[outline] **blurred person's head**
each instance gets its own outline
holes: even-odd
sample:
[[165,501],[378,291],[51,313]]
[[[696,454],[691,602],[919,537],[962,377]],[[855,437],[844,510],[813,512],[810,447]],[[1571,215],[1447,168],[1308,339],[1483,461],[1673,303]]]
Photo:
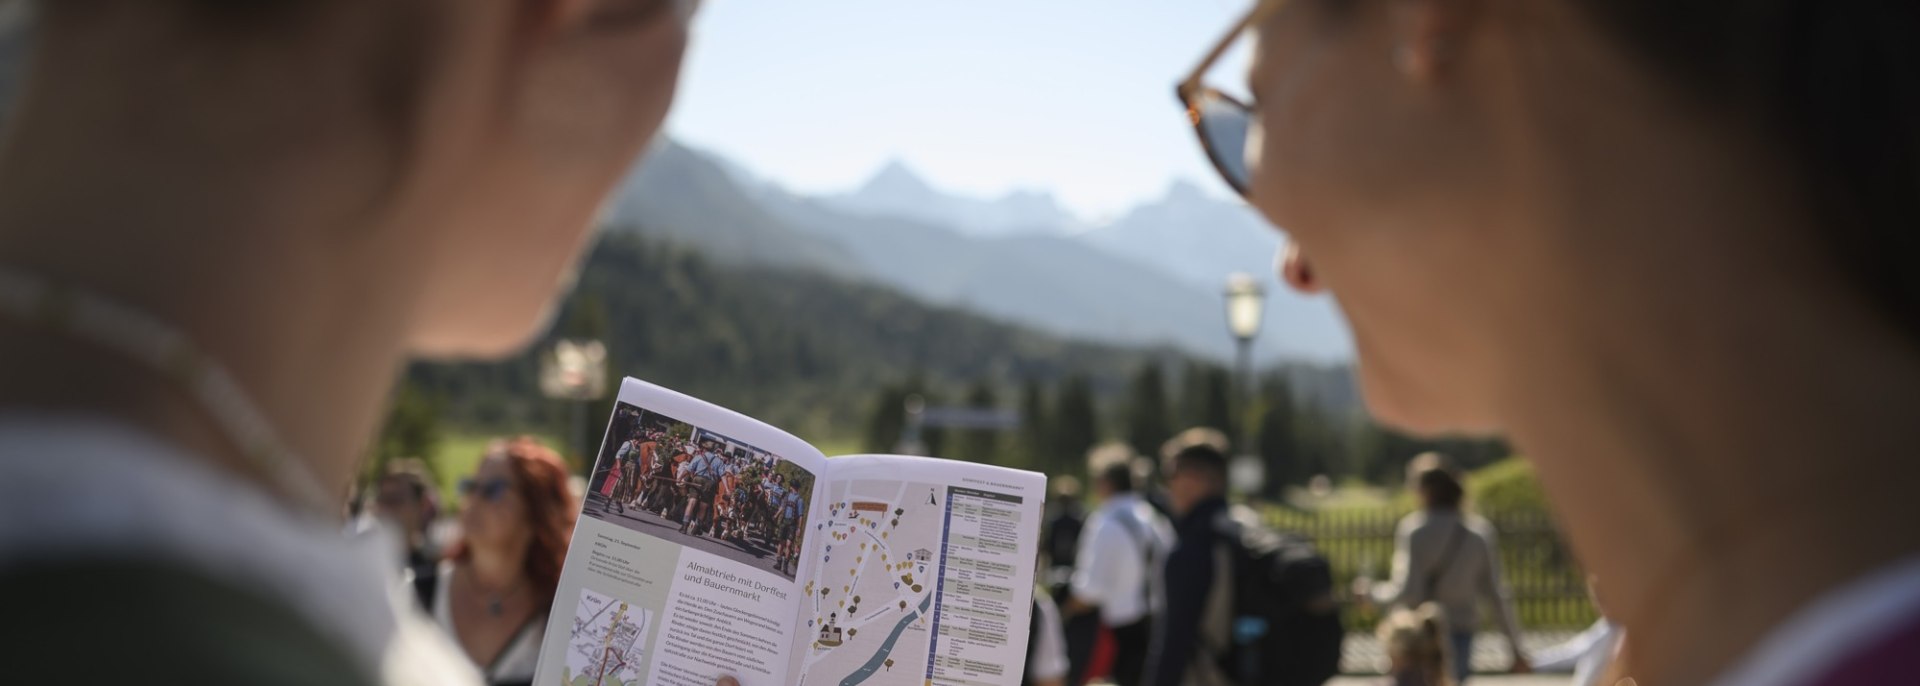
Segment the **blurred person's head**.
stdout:
[[1159,454],[1162,474],[1171,472],[1173,457],[1182,450],[1198,445],[1204,445],[1223,455],[1231,453],[1231,442],[1223,431],[1209,427],[1191,427],[1176,434],[1161,444]]
[[1427,452],[1417,456],[1408,463],[1406,470],[1408,487],[1416,493],[1423,509],[1457,510],[1461,508],[1465,495],[1462,475],[1449,457],[1439,452]]
[[[272,0],[50,0],[33,3],[26,56],[0,148],[0,251],[9,267],[119,303],[175,328],[233,375],[295,454],[306,457],[329,494],[350,480],[354,458],[377,425],[395,365],[408,358],[498,357],[519,349],[546,324],[554,297],[566,288],[602,203],[658,129],[672,100],[693,3],[682,0]],[[83,397],[74,402],[109,407],[214,460],[242,464],[251,450],[190,414],[148,409],[176,399],[162,374],[119,375],[114,398]],[[28,383],[87,387],[70,377],[103,351],[50,346],[37,330],[19,340],[18,358],[65,358]],[[309,365],[322,340],[329,365]]]
[[[270,3],[205,0],[86,0],[36,2],[29,76],[14,123],[36,139],[11,141],[15,153],[32,154],[71,144],[133,144],[108,123],[138,119],[138,146],[98,150],[111,157],[67,160],[47,172],[72,170],[72,165],[112,165],[127,173],[167,170],[152,193],[190,191],[171,182],[242,178],[285,183],[259,198],[191,192],[167,203],[174,216],[153,217],[167,254],[196,249],[216,255],[217,240],[264,248],[267,238],[174,224],[206,215],[285,214],[269,233],[277,250],[298,250],[317,267],[406,286],[389,293],[411,299],[404,332],[412,352],[430,355],[494,355],[516,350],[544,324],[553,296],[567,280],[601,203],[661,123],[672,97],[686,36],[676,0],[475,3],[443,0],[278,0]],[[72,254],[94,256],[90,244],[79,243]],[[153,199],[115,195],[118,203]]]
[[[1920,51],[1913,48],[1920,3],[1803,0],[1420,0],[1416,1],[1264,0],[1252,14],[1251,117],[1217,104],[1198,117],[1217,165],[1292,242],[1279,271],[1301,293],[1329,292],[1351,326],[1366,405],[1384,423],[1421,433],[1500,432],[1525,451],[1574,548],[1601,576],[1648,679],[1678,683],[1708,682],[1815,597],[1920,552],[1916,536],[1830,536],[1915,519],[1914,412],[1920,396],[1920,142]],[[1755,568],[1771,572],[1741,585],[1720,582]],[[1719,612],[1734,606],[1753,621],[1725,623]]]
[[1126,443],[1110,442],[1095,447],[1088,454],[1088,466],[1093,478],[1093,494],[1097,499],[1106,500],[1120,494],[1133,492],[1137,488],[1131,464],[1136,453]]
[[1451,686],[1451,678],[1449,644],[1444,608],[1436,603],[1428,602],[1415,609],[1400,608],[1394,610],[1379,624],[1376,633],[1389,659],[1389,672],[1396,686]]
[[392,522],[406,534],[410,542],[419,543],[417,537],[424,534],[438,514],[438,495],[424,462],[416,458],[400,458],[390,462],[377,482],[374,515]]
[[1065,505],[1079,504],[1082,493],[1082,485],[1080,480],[1072,475],[1064,475],[1049,478],[1049,484],[1053,490],[1053,501]]
[[471,478],[462,482],[461,537],[449,551],[450,559],[464,561],[477,554],[497,558],[519,556],[529,584],[549,600],[556,586],[576,517],[575,501],[569,490],[570,475],[558,454],[528,437],[493,442]]
[[1167,461],[1165,476],[1170,506],[1176,515],[1185,515],[1207,500],[1225,496],[1227,483],[1227,456],[1211,442],[1201,441],[1176,450]]
[[1414,430],[1508,430],[1542,384],[1606,383],[1625,354],[1665,355],[1679,364],[1691,335],[1770,337],[1752,326],[1790,326],[1787,315],[1831,318],[1828,327],[1913,348],[1920,330],[1920,214],[1920,57],[1901,28],[1920,24],[1913,3],[1807,3],[1796,0],[1512,0],[1488,2],[1366,2],[1291,0],[1254,24],[1258,41],[1249,82],[1257,115],[1246,145],[1250,201],[1293,239],[1283,274],[1303,292],[1333,292],[1353,331],[1367,405],[1384,422]]

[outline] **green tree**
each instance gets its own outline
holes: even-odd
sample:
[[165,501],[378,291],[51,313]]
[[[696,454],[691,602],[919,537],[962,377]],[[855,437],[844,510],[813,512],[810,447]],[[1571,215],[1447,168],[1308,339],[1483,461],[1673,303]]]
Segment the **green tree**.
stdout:
[[1140,455],[1156,455],[1162,443],[1172,436],[1174,430],[1172,426],[1164,372],[1159,361],[1150,361],[1141,366],[1130,382],[1124,420],[1126,440]]
[[1054,414],[1054,445],[1047,470],[1049,474],[1078,473],[1085,470],[1081,463],[1088,451],[1099,439],[1097,412],[1089,379],[1083,375],[1075,374],[1066,378],[1061,385]]
[[870,412],[863,443],[865,450],[871,453],[886,453],[895,450],[899,444],[906,420],[905,403],[908,393],[900,386],[885,386],[878,392]]
[[[999,430],[993,429],[984,429],[974,428],[959,432],[956,456],[960,459],[976,462],[995,464],[1002,464],[1006,458],[1001,454]],[[966,397],[966,406],[975,409],[990,409],[996,407],[997,399],[989,381],[979,378],[970,389]]]
[[[951,455],[949,451],[953,449],[952,432],[944,428],[931,426],[922,428],[921,438],[930,456],[947,457]],[[926,408],[943,407],[943,397],[937,392],[924,386],[917,380],[909,386],[910,395],[919,395]]]
[[1291,387],[1283,373],[1268,374],[1263,380],[1258,410],[1258,431],[1255,447],[1266,466],[1266,495],[1278,495],[1285,486],[1302,483],[1314,474],[1314,469],[1301,448],[1300,441],[1294,430],[1296,414]]
[[1047,410],[1044,389],[1039,381],[1029,378],[1023,384],[1020,405],[1020,452],[1024,459],[1023,468],[1041,468],[1050,463],[1050,455],[1054,446],[1051,431],[1050,414]]
[[1198,426],[1209,427],[1225,432],[1236,444],[1234,450],[1239,450],[1240,434],[1235,430],[1238,425],[1233,419],[1234,407],[1232,373],[1220,365],[1195,360],[1187,364],[1183,380],[1182,415],[1186,425],[1181,429]]
[[367,467],[376,475],[390,459],[405,457],[431,459],[437,454],[443,435],[439,420],[441,408],[438,400],[410,381],[403,381],[394,394],[390,409],[374,448],[373,459]]
[[1354,458],[1362,461],[1361,476],[1374,483],[1397,484],[1404,481],[1404,467],[1414,456],[1431,451],[1444,453],[1462,469],[1473,470],[1500,460],[1512,454],[1509,447],[1499,439],[1480,437],[1419,438],[1369,422],[1363,422],[1355,432]]

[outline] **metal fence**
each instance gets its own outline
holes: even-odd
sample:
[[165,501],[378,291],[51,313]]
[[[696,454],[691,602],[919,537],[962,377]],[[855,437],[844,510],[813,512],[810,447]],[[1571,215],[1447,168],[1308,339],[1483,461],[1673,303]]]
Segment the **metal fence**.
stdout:
[[[1524,630],[1563,630],[1583,628],[1596,618],[1585,587],[1584,574],[1572,560],[1550,518],[1542,512],[1480,512],[1495,526],[1504,579],[1516,603],[1517,612]],[[1363,574],[1379,579],[1389,575],[1395,527],[1405,511],[1384,508],[1311,512],[1275,509],[1268,514],[1269,524],[1279,530],[1310,537],[1330,561],[1338,588],[1348,588],[1355,577]],[[1378,621],[1378,613],[1350,603],[1345,609],[1346,626],[1353,631],[1368,631]],[[1492,613],[1483,613],[1491,629]]]

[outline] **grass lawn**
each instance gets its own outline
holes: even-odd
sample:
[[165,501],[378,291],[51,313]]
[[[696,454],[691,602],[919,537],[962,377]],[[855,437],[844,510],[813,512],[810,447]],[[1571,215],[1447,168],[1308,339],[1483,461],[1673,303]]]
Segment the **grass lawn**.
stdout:
[[830,457],[842,455],[859,454],[863,452],[862,440],[855,438],[844,438],[831,440],[809,441],[824,454]]

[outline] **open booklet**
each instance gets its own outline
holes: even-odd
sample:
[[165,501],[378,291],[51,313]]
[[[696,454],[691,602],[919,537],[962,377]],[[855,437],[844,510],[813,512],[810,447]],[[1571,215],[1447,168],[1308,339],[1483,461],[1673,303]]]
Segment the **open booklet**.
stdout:
[[1041,474],[977,464],[908,456],[828,457],[798,438],[740,414],[637,380],[627,378],[589,480],[588,491],[554,599],[535,682],[536,686],[712,686],[720,675],[733,675],[745,686],[823,685],[1014,686],[1023,678],[1045,481]]

